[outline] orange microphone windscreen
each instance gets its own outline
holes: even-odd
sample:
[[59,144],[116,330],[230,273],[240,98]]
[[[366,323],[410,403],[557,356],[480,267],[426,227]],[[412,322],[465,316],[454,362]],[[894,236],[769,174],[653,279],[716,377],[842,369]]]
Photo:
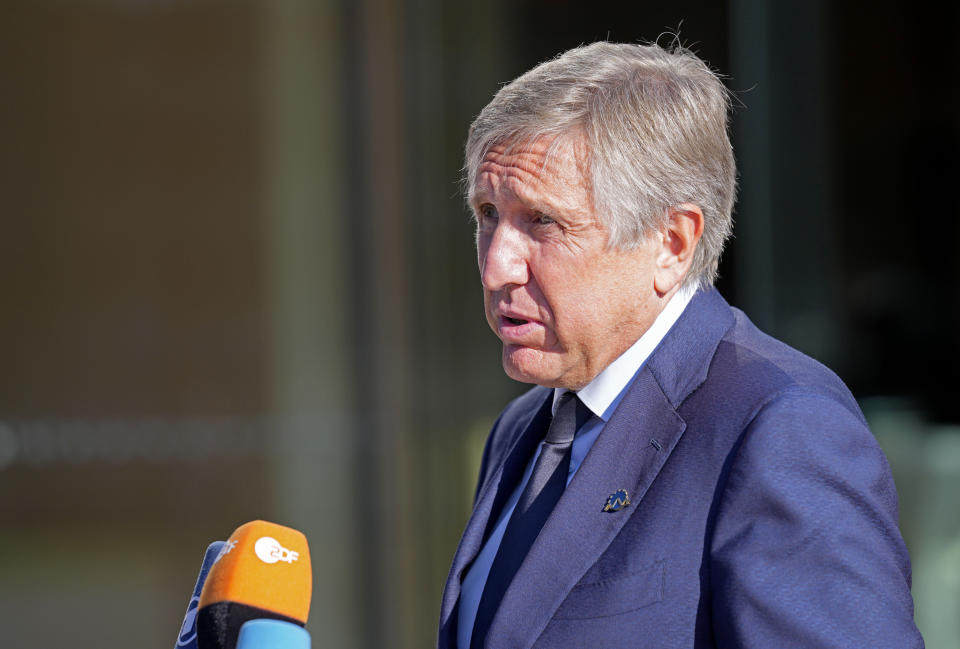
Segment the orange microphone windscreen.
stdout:
[[[276,524],[258,520],[241,525],[231,535],[209,573],[203,587],[198,608],[200,628],[200,647],[231,646],[243,622],[249,619],[264,618],[282,619],[304,626],[307,622],[311,597],[312,575],[309,551],[305,536],[299,531]],[[202,641],[205,635],[219,639],[205,645]]]

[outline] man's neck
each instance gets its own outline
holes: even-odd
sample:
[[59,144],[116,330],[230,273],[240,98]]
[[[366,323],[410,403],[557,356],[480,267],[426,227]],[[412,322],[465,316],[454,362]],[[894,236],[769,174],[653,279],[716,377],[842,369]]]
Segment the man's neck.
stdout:
[[[680,316],[696,292],[697,286],[682,286],[668,301],[649,328],[626,350],[613,361],[577,393],[581,400],[596,415],[605,420],[609,417],[623,390]],[[554,409],[560,395],[567,390],[562,388],[554,388]]]

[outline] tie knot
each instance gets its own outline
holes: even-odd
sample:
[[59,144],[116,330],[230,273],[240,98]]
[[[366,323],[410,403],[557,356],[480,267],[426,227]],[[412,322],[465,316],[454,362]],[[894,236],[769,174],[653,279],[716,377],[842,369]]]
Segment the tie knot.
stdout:
[[551,422],[545,440],[547,444],[571,444],[577,431],[592,415],[589,410],[578,397],[576,393],[568,391],[560,396],[556,413]]

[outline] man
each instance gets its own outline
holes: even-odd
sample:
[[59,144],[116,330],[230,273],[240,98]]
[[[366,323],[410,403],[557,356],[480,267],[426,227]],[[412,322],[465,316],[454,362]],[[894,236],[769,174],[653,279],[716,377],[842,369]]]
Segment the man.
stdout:
[[473,123],[466,147],[468,201],[476,217],[478,258],[488,323],[503,342],[502,364],[508,376],[537,386],[508,405],[493,427],[484,452],[475,504],[443,593],[439,648],[803,647],[923,647],[913,620],[909,560],[897,526],[896,495],[888,467],[848,389],[827,368],[761,333],[711,287],[724,241],[730,232],[736,170],[727,133],[728,96],[715,74],[689,51],[596,42],[538,66],[502,89]]

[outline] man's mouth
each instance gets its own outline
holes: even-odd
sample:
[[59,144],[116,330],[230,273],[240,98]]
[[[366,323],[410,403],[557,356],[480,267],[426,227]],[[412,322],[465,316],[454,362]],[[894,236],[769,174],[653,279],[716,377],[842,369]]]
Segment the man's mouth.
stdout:
[[525,345],[533,345],[538,344],[543,334],[543,324],[537,320],[520,317],[516,315],[508,315],[501,313],[496,333],[505,343]]

